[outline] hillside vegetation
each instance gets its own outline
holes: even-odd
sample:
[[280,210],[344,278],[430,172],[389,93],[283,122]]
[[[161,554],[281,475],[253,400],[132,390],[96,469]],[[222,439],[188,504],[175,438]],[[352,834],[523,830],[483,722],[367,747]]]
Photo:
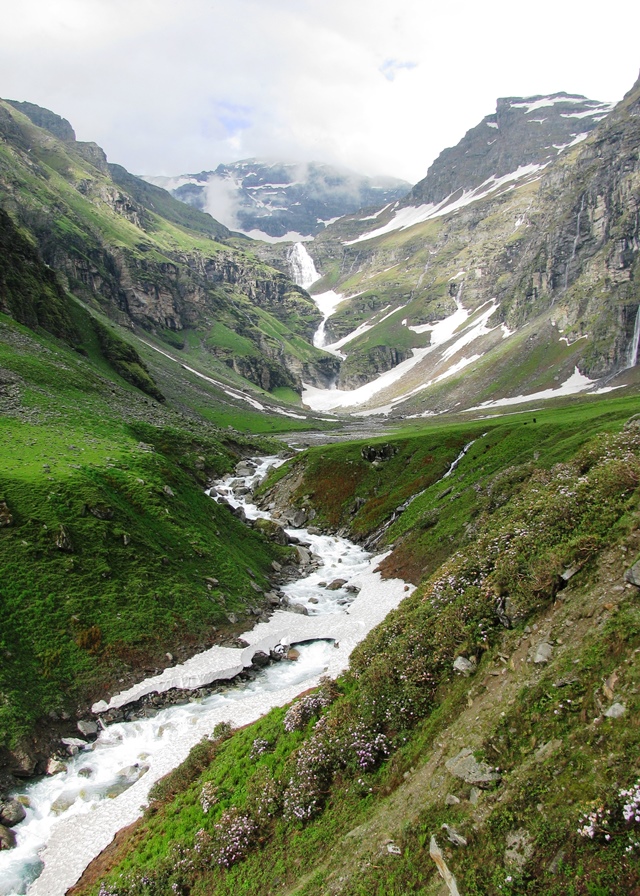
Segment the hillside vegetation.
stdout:
[[[183,657],[215,639],[215,625],[228,632],[230,614],[242,615],[261,602],[253,584],[266,585],[272,562],[287,551],[269,543],[203,494],[208,481],[229,471],[247,454],[282,450],[280,444],[197,421],[150,399],[115,374],[87,335],[85,356],[22,327],[0,314],[0,546],[2,618],[0,629],[0,746],[14,749],[14,757],[2,761],[20,771],[20,747],[26,749],[24,771],[34,771],[40,751],[29,736],[81,711],[87,703],[167,662],[166,651]],[[97,334],[113,332],[97,321]],[[220,583],[213,589],[207,587],[207,577]],[[88,319],[80,308],[80,324]]]
[[[335,359],[309,344],[321,316],[307,294],[279,271],[260,261],[251,251],[249,240],[233,240],[229,231],[209,215],[179,202],[166,192],[131,175],[121,166],[109,164],[102,149],[95,144],[76,141],[71,125],[53,113],[32,104],[0,102],[0,208],[8,214],[2,224],[19,228],[32,253],[52,269],[48,278],[58,277],[58,293],[66,292],[124,326],[156,337],[167,346],[181,351],[187,362],[196,358],[206,371],[246,386],[248,382],[268,392],[281,388],[300,393],[302,377],[323,386],[334,375]],[[234,335],[232,344],[220,335],[221,329]],[[4,309],[12,313],[16,302]]]
[[[155,786],[146,816],[91,867],[74,893],[131,894],[393,894],[446,892],[429,852],[435,836],[462,894],[630,894],[640,883],[636,817],[639,746],[637,727],[640,627],[638,589],[623,577],[640,552],[640,434],[633,401],[618,399],[501,420],[426,427],[385,440],[312,449],[290,462],[268,486],[267,500],[316,508],[316,523],[370,533],[389,521],[395,501],[405,505],[380,539],[395,546],[383,566],[396,572],[407,565],[419,587],[354,652],[349,670],[343,677],[237,733],[215,730],[178,770]],[[396,490],[392,501],[383,508],[377,500],[381,478]],[[443,475],[469,442],[471,446],[444,481]],[[335,489],[324,488],[323,470],[330,470]]]

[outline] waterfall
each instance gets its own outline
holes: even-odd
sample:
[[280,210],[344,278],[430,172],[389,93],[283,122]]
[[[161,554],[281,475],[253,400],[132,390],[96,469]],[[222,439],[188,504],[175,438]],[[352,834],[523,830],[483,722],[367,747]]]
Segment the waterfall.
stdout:
[[297,242],[291,249],[288,254],[287,259],[291,272],[292,278],[297,285],[307,289],[322,276],[317,271],[313,260],[302,242]]
[[571,262],[575,256],[577,246],[580,236],[580,224],[581,218],[584,208],[586,193],[584,193],[581,200],[581,205],[577,215],[576,228],[576,232],[573,240],[571,256],[565,267],[565,278],[564,289],[566,290],[568,286],[569,268]]
[[628,352],[626,369],[631,368],[636,366],[638,359],[639,346],[640,340],[640,306],[639,304],[635,320],[634,331]]

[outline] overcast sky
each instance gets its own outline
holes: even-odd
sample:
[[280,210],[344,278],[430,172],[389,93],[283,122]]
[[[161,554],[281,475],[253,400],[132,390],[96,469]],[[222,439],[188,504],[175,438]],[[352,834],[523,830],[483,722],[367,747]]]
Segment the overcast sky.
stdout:
[[610,0],[605,4],[579,0],[539,0],[530,4],[498,0],[267,0],[0,0],[0,96],[42,104],[69,119],[79,139],[97,141],[111,160],[138,174],[176,174],[213,169],[221,162],[256,156],[290,160],[335,162],[366,174],[391,174],[414,182],[422,178],[436,155],[494,110],[497,96],[526,96],[566,90],[604,101],[619,100],[636,80],[640,66],[640,3],[635,0]]

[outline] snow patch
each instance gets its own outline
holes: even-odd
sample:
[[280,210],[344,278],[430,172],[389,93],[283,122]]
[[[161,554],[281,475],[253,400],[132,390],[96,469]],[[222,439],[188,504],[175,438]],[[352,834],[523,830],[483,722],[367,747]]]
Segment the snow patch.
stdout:
[[498,178],[493,175],[477,187],[470,190],[464,190],[457,199],[453,199],[460,191],[456,191],[437,204],[430,203],[420,206],[407,206],[396,212],[390,221],[381,227],[348,241],[344,241],[342,245],[353,245],[398,230],[404,230],[416,225],[451,213],[482,199],[503,188],[512,189],[518,181],[529,177],[546,167],[546,164],[532,164],[521,166],[515,171]]
[[534,393],[487,401],[468,410],[477,410],[514,405],[531,401],[548,400],[553,398],[575,394],[582,392],[589,391],[595,394],[603,394],[619,387],[607,387],[597,390],[593,390],[596,381],[590,379],[581,373],[576,365],[572,375],[562,384],[556,388],[543,390]]
[[512,108],[522,108],[526,109],[526,115],[541,108],[549,107],[559,103],[567,103],[582,104],[592,102],[585,97],[575,96],[548,96],[536,100],[519,102],[510,104]]
[[590,135],[587,133],[581,133],[576,135],[573,140],[568,143],[560,145],[553,145],[553,148],[556,149],[558,154],[559,154],[566,149],[570,148],[580,143],[586,139]]
[[279,237],[270,235],[258,229],[254,229],[250,231],[235,230],[235,232],[240,233],[252,239],[274,244],[282,242],[306,242],[315,240],[313,235],[303,235],[297,232],[291,231]]

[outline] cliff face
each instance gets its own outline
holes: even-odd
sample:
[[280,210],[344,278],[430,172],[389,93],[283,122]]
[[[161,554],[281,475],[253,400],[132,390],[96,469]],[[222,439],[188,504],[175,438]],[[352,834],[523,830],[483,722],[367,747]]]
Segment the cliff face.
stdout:
[[[108,165],[104,152],[94,143],[78,143],[69,124],[55,114],[30,104],[0,104],[0,132],[5,140],[0,157],[0,204],[34,239],[44,262],[57,272],[66,288],[128,327],[140,327],[157,335],[195,329],[211,354],[263,389],[284,385],[300,391],[302,373],[307,381],[322,385],[335,375],[336,361],[307,345],[321,317],[307,294],[283,274],[244,252],[225,244],[230,232],[208,215],[185,206],[157,187],[139,180],[120,167]],[[209,341],[208,330],[220,322],[229,331],[242,334],[244,350]]]
[[513,298],[507,305],[507,321],[514,326],[534,309],[546,305],[557,307],[557,319],[577,337],[589,335],[590,343],[584,358],[584,371],[592,376],[601,376],[629,365],[634,326],[640,302],[639,257],[640,237],[640,80],[616,109],[587,141],[573,164],[559,164],[544,178],[536,209],[530,217],[531,237],[518,242],[519,258],[515,271],[518,281]]
[[444,150],[429,169],[426,177],[415,186],[402,204],[437,203],[459,190],[467,190],[476,187],[491,177],[498,178],[525,166],[547,164],[558,156],[559,151],[581,140],[594,129],[610,110],[612,106],[579,96],[559,93],[547,97],[509,98],[498,99],[495,113],[484,118],[480,124],[469,130],[456,146]]

